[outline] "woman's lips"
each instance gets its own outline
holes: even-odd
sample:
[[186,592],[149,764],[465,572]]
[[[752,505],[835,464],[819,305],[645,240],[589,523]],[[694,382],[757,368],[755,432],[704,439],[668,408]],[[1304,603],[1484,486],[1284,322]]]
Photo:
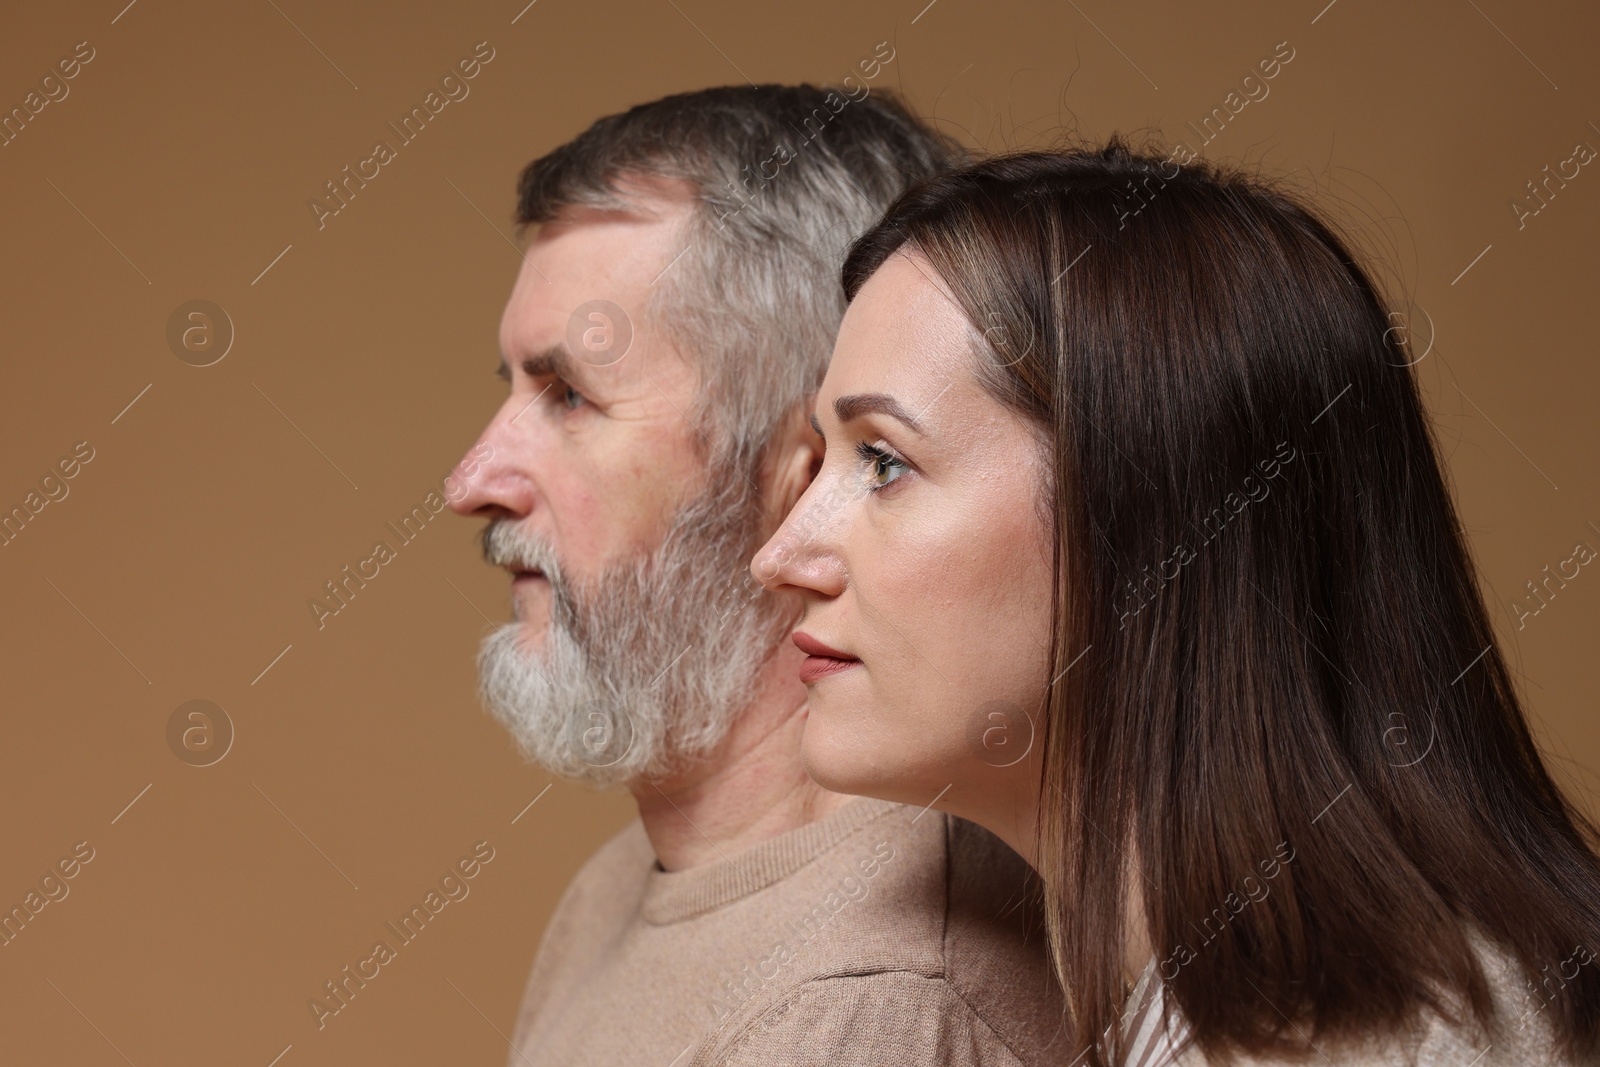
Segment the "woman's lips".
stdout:
[[823,678],[861,664],[857,657],[831,647],[803,632],[797,630],[792,637],[793,642],[807,657],[800,666],[799,677],[802,683],[809,686]]
[[809,686],[814,684],[823,678],[847,669],[859,666],[861,661],[855,659],[847,660],[824,657],[808,656],[802,663],[798,673],[802,683]]

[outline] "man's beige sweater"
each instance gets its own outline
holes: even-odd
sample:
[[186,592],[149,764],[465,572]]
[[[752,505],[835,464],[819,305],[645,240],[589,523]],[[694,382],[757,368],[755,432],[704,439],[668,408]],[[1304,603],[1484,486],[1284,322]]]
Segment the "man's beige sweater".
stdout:
[[984,829],[949,815],[859,798],[832,815],[714,863],[678,872],[662,871],[637,821],[604,846],[578,873],[550,921],[530,974],[509,1063],[515,1067],[705,1067],[709,1065],[1064,1064],[1078,1051],[1064,1028],[1062,1000],[1049,965],[1033,877],[1024,862]]

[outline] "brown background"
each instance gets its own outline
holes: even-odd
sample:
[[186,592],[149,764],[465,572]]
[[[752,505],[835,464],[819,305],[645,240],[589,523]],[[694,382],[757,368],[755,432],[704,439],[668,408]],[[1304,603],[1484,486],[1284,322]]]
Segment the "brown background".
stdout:
[[[1556,771],[1590,812],[1600,815],[1600,734],[1591,697],[1600,615],[1600,572],[1588,567],[1518,633],[1513,601],[1583,540],[1600,549],[1594,315],[1600,172],[1588,166],[1520,231],[1508,201],[1581,142],[1600,147],[1595,45],[1600,19],[1583,5],[1476,0],[1141,5],[925,0],[739,4],[712,0],[507,3],[318,5],[296,0],[211,4],[111,0],[83,5],[14,5],[0,24],[0,108],[9,109],[83,39],[97,56],[0,156],[5,227],[4,358],[0,373],[0,504],[8,509],[82,439],[96,456],[12,544],[1,549],[4,842],[0,902],[9,909],[80,839],[97,855],[0,956],[0,1061],[157,1064],[501,1063],[537,935],[581,859],[631,815],[629,798],[557,785],[526,765],[476,702],[473,653],[484,629],[508,616],[505,577],[480,562],[475,523],[442,515],[319,633],[305,602],[438,484],[500,400],[495,327],[519,260],[507,237],[518,169],[601,115],[671,92],[744,80],[837,82],[886,39],[897,55],[880,79],[971,143],[991,149],[1150,127],[1197,146],[1196,123],[1285,39],[1296,57],[1205,151],[1286,175],[1384,256],[1435,347],[1419,365],[1502,634]],[[471,887],[319,1033],[306,1003],[480,839],[497,850]],[[306,203],[482,40],[497,52],[470,87],[320,232]],[[226,358],[203,369],[179,361],[164,340],[168,315],[194,297],[222,305],[238,334]],[[219,703],[238,731],[225,759],[197,769],[168,750],[166,720],[191,698]]]

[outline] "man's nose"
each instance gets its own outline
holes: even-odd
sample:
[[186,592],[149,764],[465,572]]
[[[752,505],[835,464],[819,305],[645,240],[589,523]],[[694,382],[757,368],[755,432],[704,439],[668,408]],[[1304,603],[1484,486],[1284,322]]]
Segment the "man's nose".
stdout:
[[534,501],[533,484],[525,469],[521,453],[511,435],[505,432],[506,409],[503,407],[472,448],[466,453],[453,471],[446,491],[452,510],[461,515],[524,517],[531,511]]

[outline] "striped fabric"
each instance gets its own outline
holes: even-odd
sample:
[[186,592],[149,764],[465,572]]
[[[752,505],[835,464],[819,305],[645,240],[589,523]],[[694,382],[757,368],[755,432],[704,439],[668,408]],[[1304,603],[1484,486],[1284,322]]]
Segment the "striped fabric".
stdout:
[[1127,1052],[1121,1067],[1178,1067],[1177,1048],[1181,1043],[1188,1027],[1175,1014],[1170,1028],[1165,1004],[1163,983],[1156,976],[1157,961],[1151,958],[1129,998],[1123,1017],[1123,1032],[1128,1037]]

